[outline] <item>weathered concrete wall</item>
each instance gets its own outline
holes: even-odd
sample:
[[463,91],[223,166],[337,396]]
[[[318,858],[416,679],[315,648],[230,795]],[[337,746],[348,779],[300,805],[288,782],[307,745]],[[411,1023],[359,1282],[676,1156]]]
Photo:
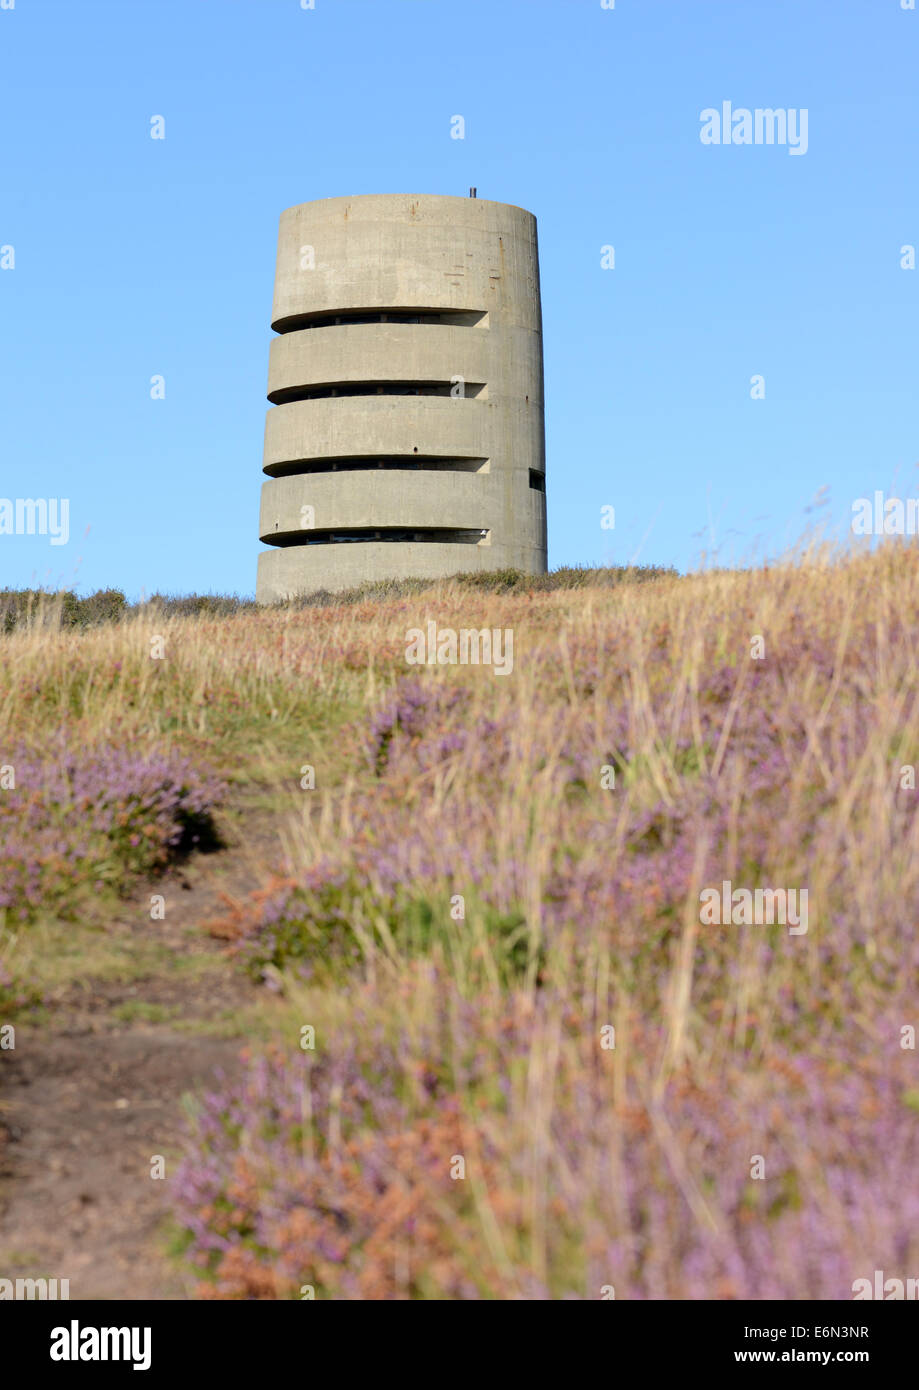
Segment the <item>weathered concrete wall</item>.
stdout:
[[490,365],[487,340],[481,329],[387,323],[334,327],[287,333],[273,340],[270,350],[269,397],[286,388],[326,382],[390,381],[394,363],[398,363],[403,380],[447,382],[457,374],[469,382],[485,382]]
[[[278,401],[267,415],[260,531],[262,540],[283,547],[260,555],[257,598],[264,602],[321,588],[335,591],[369,579],[440,575],[511,566],[539,574],[546,568],[545,492],[531,486],[531,474],[545,469],[541,316],[535,218],[521,209],[483,200],[446,197],[390,195],[321,200],[287,210],[281,219],[272,325],[283,334],[271,344],[269,399]],[[388,312],[433,317],[435,322],[382,322],[309,325],[317,317]],[[358,528],[377,530],[380,536],[336,539]],[[308,392],[324,392],[318,399],[290,399]]]
[[305,544],[309,538],[301,533],[310,528],[318,532],[331,528],[403,528],[409,515],[415,528],[447,527],[481,531],[481,478],[477,473],[387,470],[369,472],[354,471],[286,477],[272,480],[263,485],[259,534],[265,539],[298,534]]

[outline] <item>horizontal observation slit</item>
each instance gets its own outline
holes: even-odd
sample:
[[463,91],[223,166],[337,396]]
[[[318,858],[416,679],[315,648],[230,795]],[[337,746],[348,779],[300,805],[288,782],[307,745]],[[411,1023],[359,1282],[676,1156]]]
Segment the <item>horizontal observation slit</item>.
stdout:
[[291,315],[274,322],[272,326],[279,333],[302,331],[306,329],[378,323],[389,323],[488,328],[488,311],[468,311],[416,308],[394,309],[383,310],[368,309],[360,310],[345,310],[334,313],[327,310],[307,314]]
[[323,474],[333,472],[379,470],[464,472],[478,472],[487,471],[488,459],[483,457],[473,458],[447,458],[428,456],[402,455],[326,458],[315,460],[306,459],[286,461],[269,465],[262,470],[274,477],[279,477],[310,474]]
[[345,397],[392,396],[432,396],[476,399],[486,391],[485,383],[464,382],[460,383],[429,381],[368,381],[364,382],[344,382],[316,384],[309,386],[280,388],[268,393],[268,399],[272,404],[279,405],[293,402]]
[[263,538],[280,547],[368,542],[416,543],[421,542],[474,545],[485,543],[488,536],[488,528],[404,527],[338,527],[325,529],[300,529],[289,532],[277,533]]

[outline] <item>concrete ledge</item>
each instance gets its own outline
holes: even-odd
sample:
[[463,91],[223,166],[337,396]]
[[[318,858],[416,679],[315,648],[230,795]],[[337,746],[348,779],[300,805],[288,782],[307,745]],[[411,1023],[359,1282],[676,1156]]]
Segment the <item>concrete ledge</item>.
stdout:
[[325,199],[292,207],[281,214],[272,327],[283,326],[285,320],[311,313],[369,309],[443,309],[501,311],[505,322],[517,321],[538,328],[540,309],[535,217],[521,208],[484,200],[446,196],[399,194]]
[[459,375],[466,382],[489,383],[489,350],[487,330],[436,325],[368,324],[321,327],[288,333],[271,341],[268,386],[269,399],[275,391],[331,382],[390,381],[447,382]]
[[450,527],[458,529],[486,529],[495,511],[492,488],[495,479],[489,474],[388,470],[363,471],[299,475],[268,480],[262,486],[259,539],[271,543],[273,537],[303,530],[303,507],[308,506],[313,510],[307,517],[314,529],[377,527]]
[[291,460],[402,455],[450,458],[489,458],[488,400],[384,396],[378,397],[348,397],[292,402],[272,407],[267,413],[264,446],[264,470]]
[[[344,544],[289,547],[264,551],[259,555],[256,596],[259,603],[269,603],[322,590],[337,592],[356,587],[365,582],[407,578],[445,578],[458,573],[488,571],[509,566],[510,562],[499,555],[497,562],[494,547],[430,542],[411,544],[397,544],[367,541]],[[544,558],[534,549],[528,552],[529,563],[515,566],[529,573],[545,573]]]

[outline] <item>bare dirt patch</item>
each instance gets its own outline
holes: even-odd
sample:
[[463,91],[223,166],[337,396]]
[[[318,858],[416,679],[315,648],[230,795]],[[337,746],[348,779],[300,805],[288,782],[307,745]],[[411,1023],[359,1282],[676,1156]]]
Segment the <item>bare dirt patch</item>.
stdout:
[[[54,990],[39,1021],[17,1022],[15,1049],[0,1054],[0,1277],[68,1278],[71,1299],[162,1299],[191,1297],[194,1285],[165,1256],[163,1229],[169,1210],[169,1179],[175,1171],[183,1123],[182,1097],[238,1070],[253,1016],[271,1010],[271,1001],[230,962],[223,947],[199,928],[220,910],[223,895],[242,897],[258,884],[258,863],[278,856],[277,817],[264,811],[246,823],[245,847],[237,840],[218,853],[198,857],[143,889],[102,932],[106,951],[123,954],[125,969],[71,978]],[[166,917],[161,921],[150,920],[150,894],[166,898]],[[166,1182],[151,1177],[151,1161],[156,1154],[166,1159]]]

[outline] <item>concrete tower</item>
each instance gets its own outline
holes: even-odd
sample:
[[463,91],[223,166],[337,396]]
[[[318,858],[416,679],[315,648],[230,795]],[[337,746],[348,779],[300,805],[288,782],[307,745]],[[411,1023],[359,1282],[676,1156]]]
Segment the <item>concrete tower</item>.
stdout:
[[326,199],[290,208],[281,217],[272,324],[279,335],[271,344],[264,456],[260,538],[275,548],[259,555],[257,598],[262,603],[323,589],[336,591],[370,580],[513,568],[536,574],[546,570],[545,458],[541,318],[536,219],[520,208],[470,197],[390,195]]

